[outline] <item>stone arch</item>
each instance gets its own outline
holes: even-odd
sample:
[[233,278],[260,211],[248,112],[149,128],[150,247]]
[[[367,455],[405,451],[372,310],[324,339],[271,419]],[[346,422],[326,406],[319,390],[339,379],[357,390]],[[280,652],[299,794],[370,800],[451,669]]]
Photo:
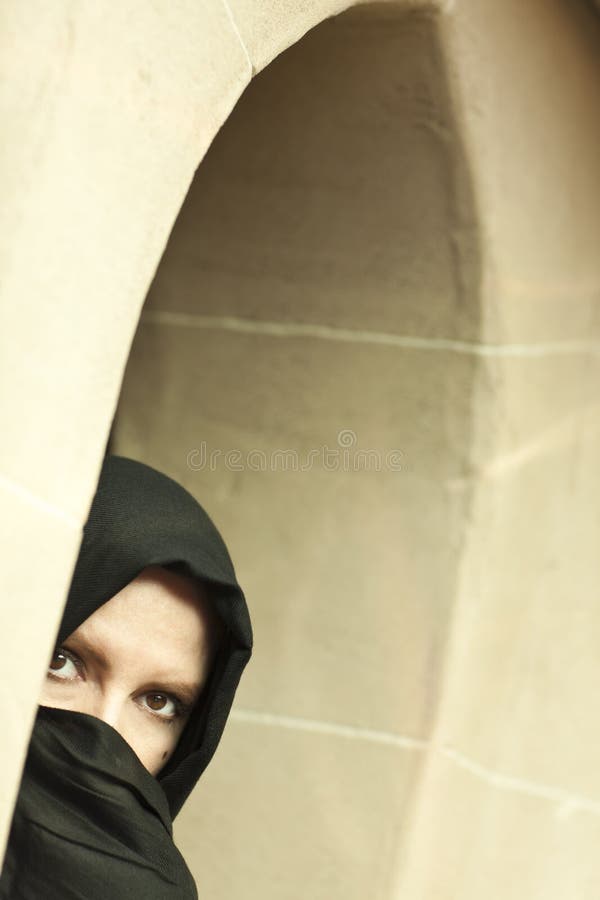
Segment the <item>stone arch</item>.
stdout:
[[[270,894],[288,877],[309,897],[365,898],[383,875],[379,848],[389,845],[391,822],[416,799],[420,758],[383,749],[364,735],[408,734],[419,747],[434,728],[444,674],[445,644],[453,612],[470,489],[471,405],[478,360],[466,349],[478,340],[481,284],[478,216],[460,122],[445,59],[439,13],[384,4],[357,6],[319,24],[253,78],[217,135],[194,177],[148,294],[130,354],[112,432],[112,450],[143,459],[173,474],[206,504],[228,537],[253,610],[258,645],[226,741],[203,789],[191,798],[176,825],[177,840],[208,895]],[[239,850],[224,876],[219,848],[232,842]],[[343,822],[353,844],[321,820],[326,803],[325,822]],[[317,859],[326,858],[336,877],[324,882]],[[264,853],[264,833],[270,836],[269,866],[255,866]],[[277,781],[273,788],[260,785],[261,766]],[[467,483],[449,502],[449,481]],[[389,462],[394,450],[401,450],[399,469]]]
[[[122,5],[107,19],[90,5],[73,16],[67,3],[32,17],[22,4],[9,4],[3,12],[2,95],[7,138],[2,149],[2,414],[6,429],[0,464],[4,597],[0,620],[5,635],[4,678],[18,667],[23,676],[5,700],[11,725],[3,739],[5,834],[49,638],[60,612],[136,327],[140,322],[115,423],[115,444],[134,451],[147,426],[130,415],[154,329],[178,328],[168,286],[189,287],[178,239],[199,213],[198,192],[222,180],[264,92],[283,118],[286,155],[269,174],[256,144],[244,163],[253,177],[283,174],[285,160],[321,179],[320,208],[336,218],[334,234],[324,229],[311,189],[295,192],[303,217],[285,219],[271,183],[237,240],[255,226],[254,244],[272,237],[271,255],[240,254],[246,270],[224,274],[217,264],[234,198],[230,191],[204,266],[206,309],[188,308],[217,372],[220,348],[247,348],[236,356],[262,405],[258,450],[315,449],[327,428],[368,450],[389,447],[398,432],[403,435],[402,483],[367,471],[371,484],[319,473],[320,497],[304,492],[296,472],[274,471],[305,527],[279,527],[276,545],[319,577],[319,594],[332,602],[310,608],[311,581],[296,583],[285,613],[286,652],[260,658],[233,728],[247,728],[265,754],[244,757],[234,737],[225,751],[252,787],[246,808],[266,812],[259,776],[266,757],[275,786],[267,801],[282,815],[291,808],[282,758],[302,766],[302,748],[320,741],[311,777],[292,798],[302,824],[321,808],[325,830],[312,857],[302,829],[282,831],[295,853],[277,857],[277,877],[305,888],[307,871],[316,900],[371,896],[374,883],[381,897],[478,897],[592,895],[599,874],[595,855],[598,802],[595,709],[598,558],[597,485],[598,215],[598,19],[590,2],[479,2],[279,6],[256,19],[256,4],[162,9]],[[307,157],[294,156],[294,120],[270,75],[289,75],[305,53],[318,73],[340,29],[394,38],[399,21],[410,56],[389,55],[390,75],[408,65],[404,89],[384,78],[370,115],[409,109],[412,145],[407,170],[394,168],[393,148],[382,163],[394,172],[389,196],[367,135],[343,156],[344,178],[334,163],[345,147],[322,115]],[[385,221],[403,234],[402,249],[369,245],[368,268],[354,258],[363,246],[352,210],[369,195],[358,176],[360,153],[368,160],[379,203],[363,220],[389,237]],[[432,234],[410,203],[421,178],[426,193],[436,237],[430,249],[444,277],[422,298],[418,251]],[[261,470],[248,478],[228,469],[212,499],[225,516],[228,497],[259,509]],[[215,444],[252,439],[248,405],[236,399],[237,431],[213,415],[206,394],[203,407]],[[357,97],[364,76],[383,73],[384,49],[371,55],[357,38],[354,55],[344,60]],[[260,839],[226,887],[246,887],[250,871],[264,898],[279,881],[255,866]],[[309,251],[304,284],[281,278],[295,237]],[[335,496],[318,545],[310,540],[310,509]],[[345,538],[353,553],[331,573],[336,558],[326,531]],[[237,785],[215,768],[211,804]],[[370,530],[367,559],[353,523],[357,508]],[[285,526],[284,506],[271,491],[268,520]],[[263,634],[276,639],[282,619],[261,614]],[[171,379],[169,349],[161,334],[160,362]],[[279,432],[272,409],[284,409],[289,427]],[[334,611],[346,596],[354,598],[342,622]],[[271,575],[281,591],[287,585],[283,565]],[[282,371],[281,390],[275,405],[270,385]],[[189,827],[198,827],[204,812],[193,806]],[[295,680],[308,645],[311,665]],[[241,837],[261,834],[253,817]],[[395,212],[409,208],[415,232]],[[317,695],[330,663],[328,695]],[[170,425],[184,444],[185,430],[175,418]],[[282,672],[281,683],[268,690],[272,671]],[[398,570],[411,591],[398,593]],[[249,278],[263,287],[258,305]],[[219,382],[236,398],[233,379]],[[261,573],[247,569],[256,590]],[[156,273],[143,315],[139,310]]]

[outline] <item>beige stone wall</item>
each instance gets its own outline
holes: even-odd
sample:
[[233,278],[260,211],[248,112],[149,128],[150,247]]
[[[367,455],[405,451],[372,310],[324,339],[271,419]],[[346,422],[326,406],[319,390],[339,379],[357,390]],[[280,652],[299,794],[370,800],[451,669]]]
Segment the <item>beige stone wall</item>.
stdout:
[[5,1],[0,12],[0,114],[3,122],[0,155],[0,491],[0,545],[2,549],[0,628],[4,638],[1,674],[2,709],[8,723],[0,750],[0,849],[4,843],[39,692],[97,478],[127,356],[145,294],[197,164],[251,76],[250,63],[224,4],[186,0],[177,4],[151,4],[130,0],[117,5]]
[[[144,458],[176,475],[204,502],[227,536],[255,616],[256,650],[220,751],[177,824],[176,835],[203,892],[213,897],[366,898],[595,897],[600,873],[594,851],[600,811],[594,749],[598,729],[592,698],[600,664],[594,630],[598,569],[597,385],[600,216],[598,212],[598,24],[587,6],[461,3],[443,12],[376,4],[357,8],[322,24],[254,79],[218,136],[194,179],[147,299],[130,357],[114,430],[114,450]],[[337,471],[320,459],[303,471],[282,470],[280,451],[293,451],[300,467],[320,448],[338,449]],[[354,471],[360,449],[380,453],[381,471]],[[399,472],[384,461],[395,448],[401,451]]]
[[[433,726],[460,561],[465,497],[449,490],[448,483],[464,477],[471,426],[470,398],[477,365],[474,355],[440,347],[440,338],[471,339],[477,332],[477,231],[469,227],[472,201],[458,134],[450,156],[436,129],[455,132],[434,22],[425,16],[380,15],[346,14],[321,25],[253,81],[212,146],[194,180],[151,289],[132,348],[113,434],[113,450],[144,458],[174,474],[206,505],[228,539],[254,615],[256,653],[241,687],[238,709],[217,757],[178,822],[177,837],[203,892],[211,896],[304,897],[353,900],[388,894],[393,857],[406,826],[428,736]],[[458,260],[452,231],[457,218],[465,221],[465,268]],[[380,455],[380,470],[354,471],[363,449]],[[299,471],[283,470],[277,451],[295,452]],[[234,449],[241,453],[239,472],[215,455]]]
[[[598,559],[598,330],[600,211],[599,19],[591,3],[532,0],[378,3],[356,7],[305,31],[346,4],[181,3],[148,5],[130,1],[108,14],[99,6],[39,5],[37,17],[15,1],[3,8],[1,104],[7,135],[0,158],[2,243],[0,410],[6,433],[0,453],[3,603],[0,624],[11,639],[3,654],[5,730],[0,835],[8,820],[35,700],[103,452],[139,310],[196,167],[225,119],[189,190],[148,295],[133,343],[112,432],[112,450],[145,459],[181,479],[207,507],[225,534],[252,607],[257,645],[220,750],[176,824],[176,838],[195,872],[201,896],[368,900],[596,899],[600,881],[596,852],[600,799],[595,763]],[[35,568],[28,557],[32,542],[40,549]]]
[[600,883],[596,849],[600,825],[600,797],[595,752],[600,727],[591,694],[600,674],[600,655],[595,638],[599,576],[598,377],[600,274],[600,194],[599,21],[590,4],[498,3],[459,3],[443,27],[452,80],[460,105],[480,216],[484,258],[481,303],[482,340],[497,345],[480,358],[474,394],[471,470],[476,486],[470,511],[442,697],[411,831],[397,878],[398,896],[446,896],[449,881],[457,897],[595,897]]

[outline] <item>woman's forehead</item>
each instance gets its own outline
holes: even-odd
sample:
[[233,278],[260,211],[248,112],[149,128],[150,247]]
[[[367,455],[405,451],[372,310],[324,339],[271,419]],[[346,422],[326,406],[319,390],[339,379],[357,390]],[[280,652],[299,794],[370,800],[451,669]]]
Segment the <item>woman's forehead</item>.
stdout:
[[183,576],[153,565],[148,568],[89,616],[69,637],[72,642],[81,642],[107,665],[116,665],[128,659],[141,671],[152,668],[172,676],[175,668],[182,677],[202,673],[209,650],[210,613],[200,585]]

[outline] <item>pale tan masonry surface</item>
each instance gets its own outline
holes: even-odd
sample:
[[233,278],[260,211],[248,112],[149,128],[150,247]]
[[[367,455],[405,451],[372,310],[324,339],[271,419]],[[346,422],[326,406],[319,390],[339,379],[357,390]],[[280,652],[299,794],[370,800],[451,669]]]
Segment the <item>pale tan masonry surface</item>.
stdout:
[[[364,4],[219,2],[141,3],[40,6],[36,18],[15,0],[2,10],[0,101],[3,114],[0,366],[3,598],[5,732],[0,807],[5,834],[37,693],[114,412],[113,450],[144,459],[181,479],[210,510],[227,538],[255,617],[256,649],[220,750],[176,824],[176,837],[198,880],[200,896],[268,900],[498,900],[596,900],[599,894],[600,782],[597,763],[599,500],[600,200],[600,24],[593,4],[480,0]],[[381,469],[353,470],[362,451],[379,454]],[[293,451],[300,467],[284,469],[279,451]],[[225,465],[224,453],[233,448],[244,465]],[[215,452],[212,467],[201,464],[201,448]],[[324,449],[337,450],[338,467],[325,463]]]

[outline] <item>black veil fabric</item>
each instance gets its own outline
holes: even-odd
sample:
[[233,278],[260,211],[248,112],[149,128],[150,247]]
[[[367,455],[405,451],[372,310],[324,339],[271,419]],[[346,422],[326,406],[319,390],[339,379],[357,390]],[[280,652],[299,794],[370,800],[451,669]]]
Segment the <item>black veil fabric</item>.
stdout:
[[134,900],[197,900],[198,896],[193,877],[173,841],[169,807],[159,782],[142,766],[135,753],[116,731],[99,719],[81,713],[41,706],[38,710],[16,806],[0,883],[1,900]]
[[88,714],[44,707],[38,709],[16,805],[0,883],[0,900],[85,900],[139,896],[150,900],[197,897],[192,877],[172,840],[172,822],[212,757],[220,740],[241,674],[252,652],[252,630],[247,606],[226,547],[216,527],[194,497],[173,479],[140,462],[114,455],[105,459],[85,529],[56,643],[60,645],[87,618],[149,565],[160,565],[203,582],[224,630],[209,678],[167,765],[154,778],[115,728]]

